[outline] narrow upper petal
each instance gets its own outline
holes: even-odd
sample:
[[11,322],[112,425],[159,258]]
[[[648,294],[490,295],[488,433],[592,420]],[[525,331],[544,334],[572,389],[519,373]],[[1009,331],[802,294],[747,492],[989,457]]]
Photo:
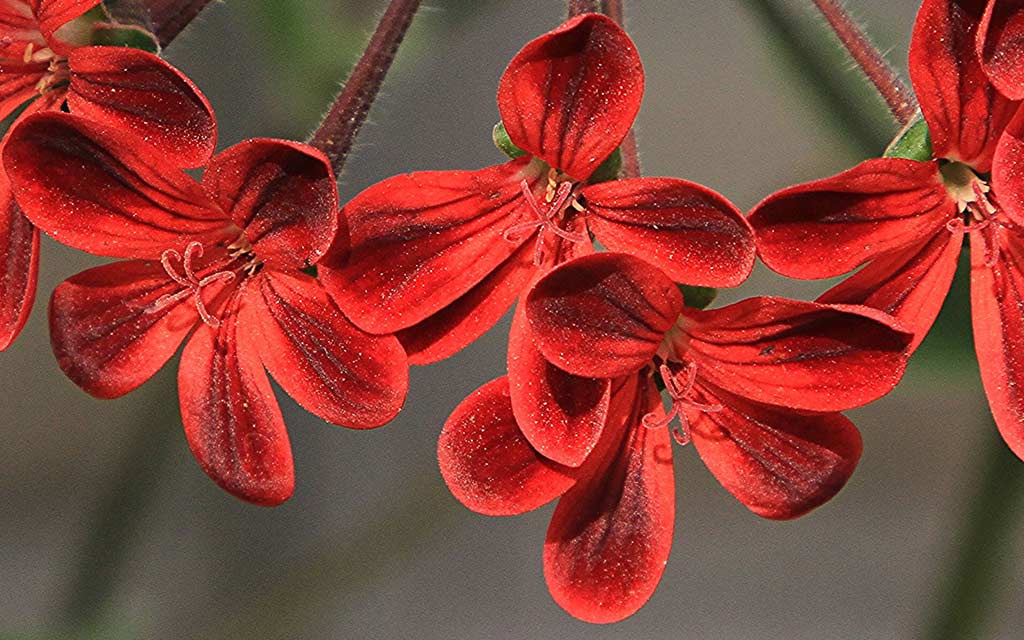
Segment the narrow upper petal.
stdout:
[[[160,263],[153,261],[122,261],[87,270],[65,281],[54,290],[49,309],[51,342],[60,367],[72,381],[94,396],[105,398],[118,397],[138,387],[159,370],[175,352],[182,341],[199,320],[194,297],[188,296],[163,308],[156,303],[162,296],[177,294],[181,287],[170,279]],[[204,294],[206,301],[212,300],[223,285],[214,282]]]
[[976,44],[978,28],[985,10],[986,0],[924,0],[915,22],[909,54],[909,69],[913,85],[931,135],[935,156],[964,162],[981,174],[990,170],[996,142],[1018,106],[1001,95],[986,75]]
[[502,265],[529,237],[503,238],[503,232],[532,214],[525,202],[520,184],[526,176],[527,161],[523,159],[477,171],[420,172],[392,177],[365,190],[342,209],[349,228],[349,248],[346,256],[328,256],[328,262],[320,270],[321,280],[355,324],[372,333],[389,333],[413,326],[456,301]]
[[756,232],[759,255],[768,267],[787,276],[808,279],[833,277],[847,272],[877,255],[921,241],[939,232],[946,233],[944,226],[954,215],[956,206],[943,185],[937,164],[894,158],[867,160],[849,170],[831,177],[788,188],[769,196],[751,212],[750,221]]
[[29,0],[6,0],[0,3],[0,31],[5,37],[0,40],[0,57],[9,60],[20,60],[24,53],[28,44],[32,44],[35,49],[41,49],[47,46],[46,42],[41,33]]
[[520,148],[580,181],[585,181],[618,146],[629,130],[640,107],[644,82],[643,69],[636,48],[624,31],[609,18],[596,14],[586,14],[567,21],[556,29],[528,43],[511,62],[501,80],[498,91],[498,104],[502,119],[511,140]]
[[157,147],[164,156],[165,162],[182,167],[197,167],[205,164],[214,152],[217,136],[217,124],[212,108],[204,95],[184,74],[154,54],[136,48],[112,46],[90,46],[73,49],[68,59],[71,75],[67,98],[71,112],[126,131]]
[[[1001,227],[997,232],[998,247],[975,246],[972,237],[971,258],[971,303],[974,341],[984,389],[999,431],[1009,447],[1019,457],[1024,459],[1024,342],[1024,316],[1020,313],[1024,306],[1024,239]],[[993,265],[986,264],[988,253],[993,250],[998,252]]]
[[39,232],[24,216],[14,200],[6,178],[0,170],[0,351],[6,349],[19,334],[30,314],[35,297],[38,270]]
[[699,286],[730,287],[740,284],[752,271],[755,255],[753,231],[740,212],[725,198],[702,185],[674,178],[638,178],[610,181],[588,186],[582,192],[586,200],[589,227],[608,250],[634,254],[656,266],[676,282]]
[[47,67],[46,63],[37,63],[22,64],[3,61],[0,65],[0,120],[5,119],[27,102],[39,95],[37,87],[39,81],[43,79]]
[[353,326],[312,276],[266,270],[247,284],[246,297],[247,303],[241,312],[241,323],[246,331],[255,331],[261,361],[285,391],[307,410],[332,423],[353,428],[368,428],[383,425],[395,417],[403,404],[408,387],[408,367],[404,351],[395,337],[370,335]]
[[923,242],[877,257],[862,269],[847,278],[818,298],[817,302],[825,304],[848,304],[863,305],[883,311],[896,317],[901,326],[914,333],[914,339],[910,346],[911,351],[915,350],[928,333],[944,302],[954,277],[963,240],[963,233],[940,233]]
[[1021,100],[1024,96],[1024,3],[1019,0],[989,0],[982,19],[979,25],[976,44],[978,55],[981,59],[989,79],[1003,95],[1013,100]]
[[656,268],[638,258],[618,253],[599,253],[570,261],[551,271],[537,283],[526,298],[526,312],[531,324],[536,346],[549,361],[566,371],[583,377],[612,378],[635,372],[651,361],[668,330],[675,324],[683,303],[681,294],[675,284]]
[[101,0],[31,0],[33,12],[35,16],[40,30],[50,48],[60,54],[66,53],[76,42],[67,42],[63,35],[57,33],[64,25],[81,16],[97,5],[101,4]]
[[583,463],[597,444],[607,419],[611,394],[611,381],[607,379],[579,377],[563,371],[549,362],[537,348],[524,306],[520,305],[515,314],[509,338],[508,359],[508,376],[513,412],[524,436],[541,455],[567,466],[578,467]]
[[898,326],[892,317],[867,307],[835,306],[773,297],[756,297],[718,309],[704,311],[685,309],[686,322],[682,325],[687,335],[684,349],[688,359],[698,366],[698,377],[737,395],[759,402],[798,409],[825,412],[838,411],[866,404],[888,393],[901,379],[908,359],[907,348],[913,336]]
[[630,389],[620,390],[619,398],[631,401],[624,419],[607,429],[600,445],[581,471],[579,480],[559,501],[548,530],[544,553],[544,572],[549,589],[556,602],[572,615],[587,622],[608,623],[619,621],[636,612],[652,595],[662,575],[670,552],[674,523],[674,480],[671,443],[667,429],[647,429],[641,419],[646,413],[661,411],[660,398],[649,377],[638,383],[635,375]]
[[474,392],[459,405],[447,420],[439,438],[438,455],[441,472],[452,494],[469,509],[487,515],[516,515],[535,509],[562,495],[574,482],[573,471],[546,459],[534,450],[519,430],[512,412],[507,378],[503,377],[488,383]]
[[228,221],[193,179],[167,162],[153,147],[137,144],[127,134],[80,117],[62,113],[39,113],[28,118],[10,133],[3,154],[4,164],[16,198],[26,216],[42,230],[62,243],[92,253],[114,257],[158,258],[165,249],[182,249],[188,241],[218,238]]
[[267,265],[280,268],[301,268],[317,262],[330,246],[338,226],[338,198],[335,177],[329,161],[323,153],[305,144],[272,139],[251,139],[231,147],[214,158],[203,177],[203,185],[237,226],[243,229],[258,258]]
[[705,464],[723,486],[755,514],[771,519],[789,519],[801,516],[832,498],[845,484],[854,471],[862,451],[861,437],[855,426],[841,414],[808,415],[751,402],[723,391],[700,387],[695,397],[699,402],[722,407],[719,411],[703,412],[687,407],[686,412],[694,445]]
[[239,327],[238,306],[244,296],[235,295],[219,328],[202,325],[188,342],[182,354],[178,377],[180,408],[186,436],[192,451],[203,470],[220,486],[237,497],[253,503],[269,506],[280,504],[290,497],[294,488],[294,471],[290,446],[282,415],[249,333]]

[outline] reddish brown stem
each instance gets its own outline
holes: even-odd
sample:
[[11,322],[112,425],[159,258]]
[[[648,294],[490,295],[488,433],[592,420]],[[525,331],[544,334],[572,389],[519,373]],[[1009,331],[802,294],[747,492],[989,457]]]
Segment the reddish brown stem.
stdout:
[[902,125],[906,125],[915,117],[918,107],[916,99],[864,32],[854,21],[838,0],[813,0],[815,5],[826,20],[858,66],[875,87],[888,106],[895,119]]
[[[641,171],[636,140],[635,131],[631,128],[620,145],[620,152],[622,156],[622,177],[627,178],[633,178],[641,176]],[[624,13],[622,0],[601,0],[601,11],[617,23],[620,27],[624,27]]]
[[568,17],[571,18],[586,13],[593,13],[598,12],[598,4],[597,0],[569,0],[568,7]]
[[420,0],[391,0],[365,50],[327,114],[309,140],[309,144],[323,151],[329,158],[336,173],[340,174],[358,132],[365,120],[419,6]]

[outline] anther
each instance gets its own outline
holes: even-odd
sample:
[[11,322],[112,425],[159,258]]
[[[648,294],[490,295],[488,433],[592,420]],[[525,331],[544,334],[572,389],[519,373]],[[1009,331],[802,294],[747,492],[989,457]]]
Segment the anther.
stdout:
[[695,384],[697,372],[697,365],[691,362],[679,373],[674,374],[669,366],[662,364],[658,370],[667,391],[671,399],[671,408],[664,418],[658,418],[655,413],[648,413],[642,419],[643,426],[647,428],[662,428],[670,424],[675,417],[678,421],[678,425],[671,430],[673,438],[680,445],[687,445],[692,438],[688,420],[682,408],[688,406],[707,413],[723,411],[723,405],[699,403],[688,398]]
[[[218,271],[200,279],[194,271],[193,260],[203,255],[203,248],[200,242],[190,242],[187,246],[183,256],[173,249],[165,250],[161,255],[161,264],[170,279],[185,288],[175,293],[160,296],[149,309],[148,312],[157,312],[189,296],[193,296],[198,313],[203,322],[214,328],[220,327],[220,320],[210,314],[206,307],[201,295],[203,288],[217,281],[232,281],[236,276],[232,271]],[[171,260],[180,262],[182,273],[178,273]]]

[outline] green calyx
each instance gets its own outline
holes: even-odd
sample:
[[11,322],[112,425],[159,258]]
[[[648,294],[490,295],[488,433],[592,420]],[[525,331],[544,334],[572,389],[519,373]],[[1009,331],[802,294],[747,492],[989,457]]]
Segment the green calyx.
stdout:
[[684,303],[687,307],[698,309],[705,309],[714,301],[717,296],[717,289],[709,287],[685,285],[678,285],[678,287],[683,295]]
[[118,46],[139,49],[155,54],[159,53],[159,46],[154,35],[142,27],[108,23],[96,23],[92,36],[92,44],[96,46]]
[[518,158],[528,154],[516,146],[511,140],[503,123],[499,121],[494,127],[492,133],[492,139],[496,147],[511,159]]
[[[617,148],[594,172],[586,182],[593,184],[618,179],[622,164],[622,157],[620,152]],[[512,160],[527,155],[527,152],[521,149],[512,142],[503,123],[499,121],[492,130],[492,139],[496,147]]]
[[883,157],[892,158],[903,158],[925,162],[933,159],[933,152],[932,143],[928,126],[923,117],[919,113],[896,137],[885,150]]

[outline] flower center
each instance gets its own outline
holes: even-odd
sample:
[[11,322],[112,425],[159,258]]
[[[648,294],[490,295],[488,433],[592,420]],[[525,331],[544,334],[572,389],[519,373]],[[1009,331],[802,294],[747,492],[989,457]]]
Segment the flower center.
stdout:
[[67,84],[70,79],[70,70],[67,58],[59,56],[51,49],[47,47],[36,50],[34,43],[27,43],[23,58],[24,63],[50,63],[46,72],[36,85],[36,91],[42,95],[54,88]]
[[589,237],[584,233],[573,233],[561,227],[559,223],[565,220],[570,208],[578,212],[585,212],[585,207],[579,202],[574,183],[567,181],[557,181],[557,170],[551,169],[548,174],[548,183],[543,202],[538,201],[532,191],[527,179],[522,180],[520,185],[524,198],[532,211],[535,219],[516,224],[506,229],[503,233],[504,240],[512,242],[524,231],[531,233],[538,229],[534,255],[534,265],[540,265],[544,257],[544,231],[550,231],[560,238],[574,243],[587,241]]
[[997,247],[995,235],[995,220],[1000,210],[994,203],[991,186],[967,165],[959,162],[950,162],[939,168],[944,185],[951,198],[956,202],[957,216],[949,221],[946,226],[950,232],[959,234],[981,232],[985,254],[985,266],[993,267],[997,259]]
[[703,412],[718,412],[723,410],[723,405],[699,403],[688,397],[693,390],[697,374],[697,364],[690,362],[674,373],[668,364],[661,364],[658,368],[658,372],[671,399],[671,407],[669,411],[663,418],[659,418],[656,413],[647,413],[641,421],[646,428],[663,428],[669,425],[674,418],[678,418],[678,424],[670,430],[674,440],[680,445],[687,445],[692,439],[689,423],[683,408],[690,407]]

